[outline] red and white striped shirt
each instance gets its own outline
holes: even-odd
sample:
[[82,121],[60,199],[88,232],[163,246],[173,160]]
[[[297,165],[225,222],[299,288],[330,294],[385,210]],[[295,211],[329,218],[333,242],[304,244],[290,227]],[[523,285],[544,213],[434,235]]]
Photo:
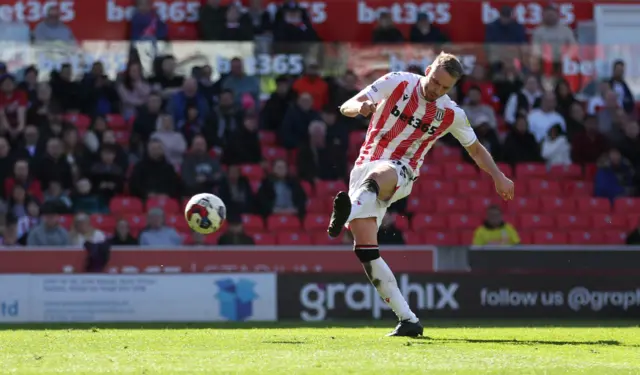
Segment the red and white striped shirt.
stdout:
[[378,105],[376,111],[372,116],[365,140],[355,165],[378,160],[398,160],[406,162],[417,176],[426,154],[440,137],[450,133],[466,148],[474,143],[477,139],[464,111],[445,94],[434,102],[428,102],[421,93],[420,82],[421,76],[406,72],[393,72],[385,75],[361,91],[359,95],[366,94],[370,100]]

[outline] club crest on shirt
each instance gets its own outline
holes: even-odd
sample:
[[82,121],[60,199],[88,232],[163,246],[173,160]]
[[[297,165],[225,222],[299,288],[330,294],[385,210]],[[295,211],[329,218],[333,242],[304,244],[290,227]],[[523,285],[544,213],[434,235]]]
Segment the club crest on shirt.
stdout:
[[434,118],[438,121],[442,121],[444,119],[445,115],[445,110],[438,108],[436,111]]

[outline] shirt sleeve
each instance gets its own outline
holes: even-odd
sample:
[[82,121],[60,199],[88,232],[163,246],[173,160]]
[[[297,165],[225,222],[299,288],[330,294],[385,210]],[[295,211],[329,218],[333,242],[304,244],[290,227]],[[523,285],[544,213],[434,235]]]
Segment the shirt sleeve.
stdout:
[[377,80],[368,86],[363,89],[357,96],[365,95],[373,102],[377,104],[389,97],[400,81],[401,73],[395,72],[391,72],[381,77]]
[[476,135],[464,111],[461,108],[457,107],[455,109],[455,116],[454,121],[451,127],[450,133],[458,140],[463,147],[468,147],[475,143],[477,139]]

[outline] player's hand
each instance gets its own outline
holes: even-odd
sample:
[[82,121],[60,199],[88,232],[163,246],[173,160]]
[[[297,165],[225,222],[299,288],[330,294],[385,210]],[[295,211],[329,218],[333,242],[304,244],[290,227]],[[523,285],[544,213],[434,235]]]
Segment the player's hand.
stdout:
[[494,180],[497,193],[506,201],[514,199],[514,189],[515,189],[513,181],[512,181],[503,174]]
[[376,111],[377,105],[371,101],[367,100],[367,101],[361,103],[361,108],[360,106],[359,112],[362,116],[367,117]]

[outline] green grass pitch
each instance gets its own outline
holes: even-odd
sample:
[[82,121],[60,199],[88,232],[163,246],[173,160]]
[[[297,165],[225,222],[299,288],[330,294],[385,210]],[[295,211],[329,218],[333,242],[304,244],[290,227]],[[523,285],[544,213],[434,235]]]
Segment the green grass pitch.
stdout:
[[640,374],[640,322],[526,322],[429,321],[423,339],[389,338],[383,336],[391,329],[392,322],[335,323],[327,322],[316,324],[299,323],[179,324],[45,325],[0,326],[0,374],[163,374],[264,374],[268,375],[329,374],[449,374],[479,375],[484,374],[591,374],[595,375]]

